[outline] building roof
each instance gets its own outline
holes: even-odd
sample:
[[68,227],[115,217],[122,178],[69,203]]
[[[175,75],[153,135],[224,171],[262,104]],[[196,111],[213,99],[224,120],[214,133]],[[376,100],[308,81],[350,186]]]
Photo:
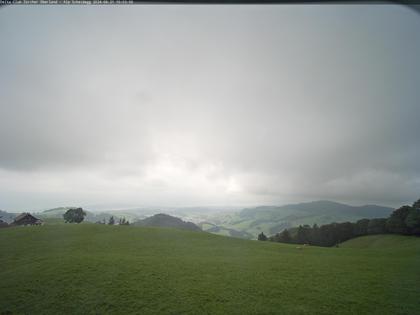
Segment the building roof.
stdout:
[[27,217],[29,217],[35,221],[43,221],[35,217],[29,213],[24,213],[26,212],[22,213],[16,217],[15,216],[14,222],[17,222]]

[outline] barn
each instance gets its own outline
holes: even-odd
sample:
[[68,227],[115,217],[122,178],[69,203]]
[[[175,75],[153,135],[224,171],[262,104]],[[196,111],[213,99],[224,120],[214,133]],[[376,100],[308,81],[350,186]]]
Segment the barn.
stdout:
[[35,217],[29,213],[23,213],[19,215],[14,219],[13,225],[24,225],[22,226],[29,225],[39,225],[43,224],[43,221]]

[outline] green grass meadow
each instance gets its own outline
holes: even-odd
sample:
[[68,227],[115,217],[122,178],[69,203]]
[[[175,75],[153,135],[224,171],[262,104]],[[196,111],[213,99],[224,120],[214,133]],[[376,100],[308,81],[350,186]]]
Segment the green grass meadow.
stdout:
[[76,225],[63,224],[0,229],[0,314],[411,314],[420,314],[420,238],[387,235],[363,237],[346,242],[339,248],[306,247],[299,250],[295,245],[237,239],[205,233],[172,229],[86,224]]

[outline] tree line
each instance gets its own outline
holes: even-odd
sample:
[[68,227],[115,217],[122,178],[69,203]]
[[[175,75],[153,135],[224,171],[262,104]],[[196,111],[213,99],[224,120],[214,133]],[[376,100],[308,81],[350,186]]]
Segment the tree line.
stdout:
[[[82,223],[86,215],[86,212],[81,208],[73,208],[66,211],[67,212],[63,214],[63,217],[65,221],[65,223]],[[115,216],[111,216],[108,221],[108,223],[106,223],[105,218],[101,221],[97,221],[96,224],[101,224],[116,225],[117,223],[114,217]],[[127,221],[124,217],[119,219],[118,224],[119,225],[128,225],[130,224],[128,220]]]
[[301,225],[295,228],[287,229],[268,238],[263,232],[258,235],[258,240],[263,241],[269,241],[286,243],[305,244],[330,247],[331,246],[336,246],[340,243],[359,236],[377,234],[392,234],[413,235],[420,236],[420,199],[411,206],[406,205],[399,208],[392,212],[388,218],[362,219],[354,223],[350,222],[338,223],[333,223],[319,226],[315,223],[312,227],[308,225]]

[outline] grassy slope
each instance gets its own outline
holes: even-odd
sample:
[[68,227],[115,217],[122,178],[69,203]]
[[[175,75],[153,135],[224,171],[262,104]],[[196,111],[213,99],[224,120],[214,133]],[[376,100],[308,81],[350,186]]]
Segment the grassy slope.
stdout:
[[20,227],[0,230],[0,313],[51,314],[65,313],[84,314],[110,313],[165,314],[420,314],[420,281],[419,272],[413,268],[420,265],[419,239],[413,241],[414,248],[370,250],[354,248],[323,248],[311,247],[300,250],[292,245],[252,241],[223,237],[206,233],[158,228],[143,228],[127,226],[90,225],[55,225],[35,227]]
[[399,235],[395,235],[389,234],[387,235],[374,235],[359,237],[345,242],[341,244],[342,247],[347,248],[367,248],[377,250],[388,250],[394,248],[398,249],[400,251],[404,250],[413,251],[420,251],[420,238],[414,236],[410,237]]

